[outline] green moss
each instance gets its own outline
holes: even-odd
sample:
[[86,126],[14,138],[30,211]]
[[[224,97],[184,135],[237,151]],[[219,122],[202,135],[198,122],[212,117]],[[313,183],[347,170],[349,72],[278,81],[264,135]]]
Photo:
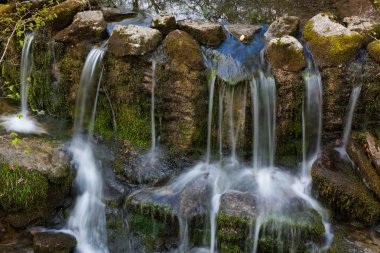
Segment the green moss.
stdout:
[[313,30],[314,24],[314,20],[309,20],[304,27],[303,38],[306,42],[311,51],[318,61],[319,64],[326,66],[335,66],[341,64],[346,64],[355,57],[358,53],[362,45],[364,38],[360,34],[356,33],[349,35],[322,36],[317,33]]
[[378,40],[376,40],[372,42],[367,46],[367,49],[369,54],[375,61],[380,62],[380,41]]
[[146,216],[138,214],[133,214],[129,219],[129,221],[130,229],[142,235],[151,236],[156,236],[162,232],[165,228],[165,224],[154,219],[148,218]]
[[306,66],[306,61],[305,56],[302,49],[298,51],[298,48],[292,47],[291,44],[285,43],[280,39],[282,38],[277,38],[275,43],[270,43],[267,50],[267,56],[274,69],[275,68],[284,69],[284,70],[296,72],[300,70]]
[[48,180],[37,171],[29,171],[16,165],[7,165],[0,162],[1,173],[0,174],[0,206],[6,211],[18,211],[24,209],[32,209],[38,206],[46,200],[48,192]]

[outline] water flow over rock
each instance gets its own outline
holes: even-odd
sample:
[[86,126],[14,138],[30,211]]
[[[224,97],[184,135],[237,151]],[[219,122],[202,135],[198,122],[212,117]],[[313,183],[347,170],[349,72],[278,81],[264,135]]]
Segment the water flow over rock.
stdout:
[[73,157],[73,163],[77,169],[76,183],[78,187],[79,193],[76,203],[68,222],[68,229],[76,236],[78,241],[77,250],[82,253],[104,253],[108,252],[105,213],[105,208],[102,199],[103,195],[102,178],[98,162],[95,158],[91,141],[92,133],[95,117],[98,94],[102,76],[102,62],[105,50],[101,48],[93,48],[90,52],[87,58],[82,72],[79,91],[75,111],[74,134],[70,147]]

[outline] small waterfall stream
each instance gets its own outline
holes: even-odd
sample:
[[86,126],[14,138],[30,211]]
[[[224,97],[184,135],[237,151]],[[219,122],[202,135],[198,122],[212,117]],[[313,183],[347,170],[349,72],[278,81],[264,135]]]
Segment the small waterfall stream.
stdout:
[[75,205],[68,222],[68,229],[76,236],[78,241],[77,250],[82,253],[104,253],[108,252],[107,243],[107,236],[105,216],[105,207],[102,201],[103,193],[103,183],[99,165],[93,153],[92,137],[96,111],[97,100],[102,76],[103,60],[105,49],[101,48],[93,48],[88,55],[84,66],[82,72],[75,111],[74,134],[70,147],[73,157],[73,163],[77,169],[76,183],[80,192]]
[[7,131],[11,131],[23,133],[30,133],[41,134],[47,132],[29,115],[28,108],[28,87],[31,80],[31,76],[33,65],[33,52],[34,34],[30,33],[25,35],[22,51],[20,66],[20,81],[21,85],[20,88],[21,110],[19,114],[7,116],[2,116],[0,119],[0,123]]

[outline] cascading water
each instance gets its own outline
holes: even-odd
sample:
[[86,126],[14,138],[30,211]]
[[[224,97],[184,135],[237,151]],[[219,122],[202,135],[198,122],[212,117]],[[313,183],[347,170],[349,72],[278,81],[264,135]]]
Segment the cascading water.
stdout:
[[68,229],[76,236],[78,241],[77,250],[82,253],[104,253],[108,252],[107,243],[107,236],[105,216],[105,207],[102,201],[103,193],[103,185],[101,173],[99,170],[99,165],[94,156],[91,140],[95,118],[97,101],[102,75],[102,62],[105,51],[103,48],[93,48],[90,52],[87,58],[82,72],[75,111],[74,134],[70,147],[73,157],[73,163],[77,169],[76,183],[79,190],[79,195],[68,222]]
[[8,131],[13,131],[23,133],[35,133],[37,134],[46,133],[46,131],[28,115],[28,107],[27,103],[28,99],[28,85],[31,80],[31,76],[33,64],[33,50],[32,50],[34,39],[34,35],[33,33],[25,35],[21,58],[20,69],[21,74],[20,77],[21,88],[20,86],[21,100],[21,111],[18,115],[4,116],[0,118],[2,126]]
[[152,142],[151,147],[151,155],[154,156],[153,154],[155,153],[156,149],[156,139],[155,120],[155,96],[156,76],[156,69],[157,61],[156,59],[152,59],[152,82],[151,101],[151,130],[152,134],[151,139]]

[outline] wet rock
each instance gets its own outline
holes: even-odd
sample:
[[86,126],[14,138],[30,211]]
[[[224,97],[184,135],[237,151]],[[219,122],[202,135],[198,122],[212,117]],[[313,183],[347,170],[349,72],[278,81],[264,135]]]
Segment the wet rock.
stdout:
[[246,44],[250,43],[253,38],[253,36],[261,30],[261,26],[257,25],[241,24],[230,24],[232,25],[227,25],[225,28],[236,38],[242,42]]
[[298,17],[292,16],[284,16],[277,19],[269,26],[268,30],[264,35],[266,40],[268,41],[275,38],[281,37],[286,35],[295,36],[299,27],[300,21]]
[[287,35],[280,38],[275,38],[270,41],[267,48],[266,52],[268,59],[274,69],[281,69],[286,71],[297,72],[306,67],[306,61],[304,53],[302,44],[295,38]]
[[198,21],[187,19],[188,20],[183,20],[177,22],[179,29],[183,30],[187,32],[191,35],[199,42],[202,44],[210,46],[217,46],[223,42],[226,37],[220,24]]
[[328,14],[318,14],[308,21],[304,28],[303,37],[313,55],[321,67],[334,66],[342,64],[347,64],[357,56],[364,41],[364,37],[358,33],[350,30],[335,21],[332,15]]
[[367,149],[365,150],[371,161],[371,165],[372,163],[377,171],[377,172],[380,176],[380,147],[378,142],[374,136],[372,134],[368,133],[366,135],[366,143]]
[[256,201],[255,197],[251,194],[247,192],[228,192],[221,196],[219,212],[228,216],[246,218],[254,220],[257,218],[258,212],[256,205]]
[[157,47],[162,39],[162,34],[158,30],[146,27],[139,26],[135,25],[129,25],[125,26],[121,25],[117,25],[113,30],[108,43],[108,51],[113,54],[117,56],[136,55],[144,55],[153,50]]
[[378,40],[374,40],[376,41],[371,42],[367,47],[368,52],[371,57],[377,62],[380,63],[380,41]]
[[337,219],[346,219],[357,220],[367,224],[371,224],[378,220],[380,216],[380,203],[366,187],[356,173],[355,168],[352,168],[348,162],[342,160],[337,152],[333,150],[324,150],[316,162],[314,163],[311,174],[313,179],[313,183],[312,187],[313,191],[321,201],[331,207]]
[[86,40],[93,42],[96,42],[102,39],[105,34],[107,24],[104,19],[102,11],[86,11],[84,12],[80,12],[75,15],[73,23],[68,27],[61,31],[55,35],[54,40],[62,42],[77,43],[81,41]]
[[102,7],[101,10],[103,14],[105,21],[110,22],[112,22],[128,18],[135,17],[137,14],[135,12],[123,10],[119,8]]
[[174,15],[168,14],[159,14],[161,15],[154,16],[151,23],[151,27],[159,30],[163,35],[167,35],[168,34],[172,31],[176,30],[177,26],[176,20]]
[[199,44],[187,33],[183,31],[177,30],[170,33],[165,39],[163,45],[164,51],[170,59],[172,59],[175,64],[178,65],[178,70],[185,72],[187,69],[192,70],[200,70],[204,69],[203,57],[200,48]]
[[65,144],[61,142],[47,139],[48,138],[30,137],[20,138],[20,142],[16,145],[12,144],[12,137],[9,135],[0,136],[0,161],[1,161],[7,164],[17,165],[25,168],[29,170],[36,170],[53,182],[59,183],[70,175],[70,160],[68,156],[64,151]]
[[373,191],[378,198],[380,198],[380,177],[376,172],[375,168],[372,165],[370,161],[365,153],[363,146],[360,145],[356,139],[355,141],[355,134],[348,144],[347,148],[347,152],[352,160],[355,164],[360,172],[361,176],[362,176],[364,181],[368,184],[369,188]]
[[176,152],[176,153],[189,152],[196,142],[197,146],[204,141],[203,136],[204,132],[202,130],[207,119],[207,108],[206,104],[207,98],[207,81],[204,71],[203,57],[198,43],[187,33],[183,31],[175,30],[168,35],[165,40],[163,46],[164,51],[168,57],[168,62],[157,67],[157,82],[162,84],[157,86],[157,98],[165,102],[157,105],[157,109],[163,117],[162,118],[163,122],[161,130],[161,141],[167,148]]
[[365,41],[370,41],[375,40],[373,39],[377,37],[377,33],[380,32],[380,23],[370,19],[357,16],[350,16],[352,17],[347,17],[343,19],[343,21],[347,26],[347,27],[350,31],[354,31],[359,33],[360,34],[365,37]]
[[33,235],[33,249],[35,253],[72,253],[77,245],[77,241],[75,237],[69,234],[64,233],[60,232],[54,233],[56,232],[35,232]]

